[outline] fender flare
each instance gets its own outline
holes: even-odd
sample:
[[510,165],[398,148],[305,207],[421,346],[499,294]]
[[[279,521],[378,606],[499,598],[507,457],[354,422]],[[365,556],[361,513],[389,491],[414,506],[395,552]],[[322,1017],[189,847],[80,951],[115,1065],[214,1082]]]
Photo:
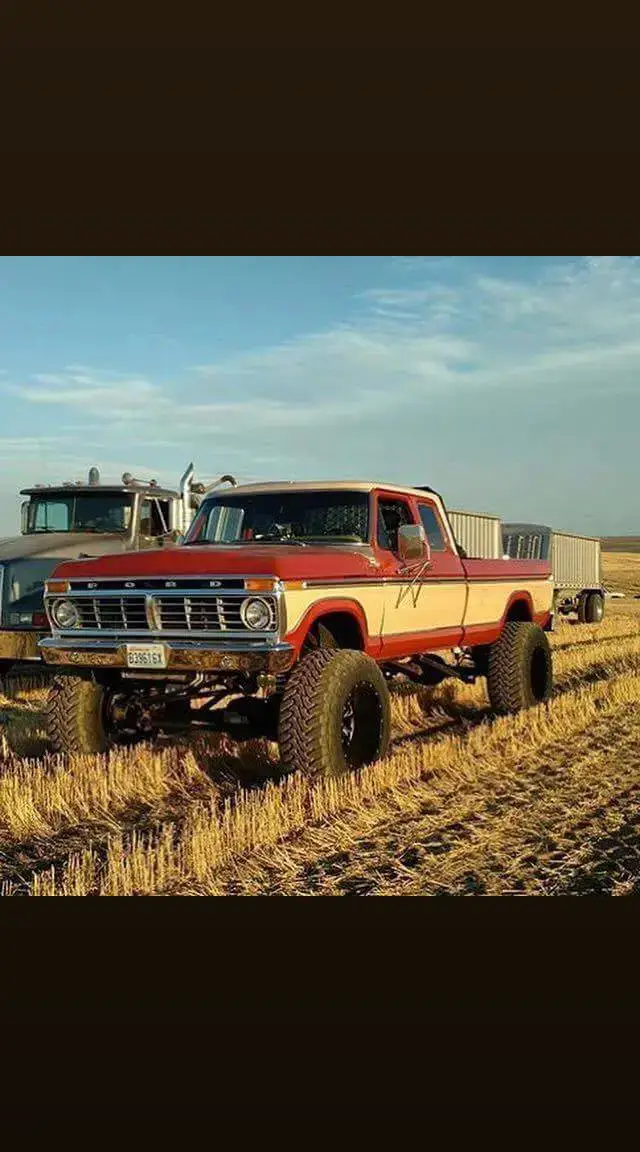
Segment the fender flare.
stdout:
[[348,614],[356,621],[361,635],[364,653],[371,654],[378,649],[380,642],[378,637],[376,642],[369,636],[366,618],[361,605],[357,600],[348,598],[331,599],[316,601],[307,610],[295,630],[288,632],[285,638],[286,642],[294,645],[299,656],[306,639],[314,624],[324,617],[338,613]]

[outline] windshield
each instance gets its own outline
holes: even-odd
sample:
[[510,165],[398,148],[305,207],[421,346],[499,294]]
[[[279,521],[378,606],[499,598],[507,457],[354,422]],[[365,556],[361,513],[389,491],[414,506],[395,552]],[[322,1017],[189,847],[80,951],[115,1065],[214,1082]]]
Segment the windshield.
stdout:
[[186,545],[275,542],[312,543],[332,542],[367,543],[369,534],[369,498],[367,493],[343,491],[300,491],[236,496],[224,494],[208,500],[204,503],[185,540]]
[[63,532],[126,532],[130,526],[132,513],[132,498],[125,494],[71,494],[59,494],[32,498],[28,510],[27,528],[28,534]]

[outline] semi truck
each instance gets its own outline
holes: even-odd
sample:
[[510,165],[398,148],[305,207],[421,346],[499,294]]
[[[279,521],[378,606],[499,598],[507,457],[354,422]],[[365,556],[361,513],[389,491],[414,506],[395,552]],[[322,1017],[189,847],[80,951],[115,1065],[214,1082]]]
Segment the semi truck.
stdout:
[[505,555],[514,560],[542,560],[551,563],[554,585],[554,611],[557,615],[566,616],[576,613],[581,623],[599,624],[604,619],[606,594],[602,581],[601,543],[599,539],[557,531],[549,527],[531,524],[512,524],[503,525],[503,543]]
[[[74,481],[56,485],[37,484],[20,492],[26,498],[21,507],[21,536],[0,540],[0,676],[5,677],[13,667],[42,665],[38,641],[49,630],[43,600],[45,580],[63,559],[96,558],[100,555],[163,547],[176,543],[186,531],[208,488],[194,482],[195,468],[190,464],[176,489],[164,488],[154,480],[144,482],[125,472],[120,484],[102,484],[98,468],[91,468],[86,482]],[[225,476],[217,484],[236,483],[233,477]]]

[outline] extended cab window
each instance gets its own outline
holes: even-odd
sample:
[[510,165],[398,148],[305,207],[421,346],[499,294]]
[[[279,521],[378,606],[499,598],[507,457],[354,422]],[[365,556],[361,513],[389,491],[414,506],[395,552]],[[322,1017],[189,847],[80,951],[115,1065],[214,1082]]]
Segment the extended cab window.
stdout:
[[420,518],[426,533],[432,552],[442,552],[446,551],[446,544],[440,523],[434,508],[430,505],[424,504],[419,504],[419,510]]
[[378,522],[377,529],[378,543],[381,548],[398,554],[398,534],[400,527],[415,523],[409,506],[405,501],[396,499],[380,499],[378,505]]

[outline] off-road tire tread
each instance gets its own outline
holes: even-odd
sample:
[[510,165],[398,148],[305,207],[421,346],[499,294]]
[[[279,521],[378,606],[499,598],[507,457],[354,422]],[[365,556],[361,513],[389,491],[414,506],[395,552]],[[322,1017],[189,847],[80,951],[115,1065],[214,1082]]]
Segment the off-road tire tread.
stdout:
[[281,757],[284,764],[310,778],[334,775],[340,770],[331,760],[330,717],[322,706],[330,679],[348,680],[361,668],[363,678],[377,687],[382,708],[382,727],[378,759],[382,759],[387,754],[390,742],[391,710],[389,691],[384,676],[375,661],[357,651],[318,649],[303,658],[295,668],[287,684],[280,712],[278,737]]
[[497,714],[510,715],[543,702],[531,699],[523,671],[529,648],[534,642],[534,637],[546,648],[549,670],[549,685],[547,699],[551,696],[553,678],[551,649],[546,635],[537,624],[523,622],[508,622],[504,627],[501,637],[490,649],[487,681],[490,701],[493,709]]
[[68,754],[100,754],[106,750],[106,742],[100,718],[102,689],[92,681],[84,678],[63,676],[55,679],[49,690],[45,706],[45,712],[50,743],[54,752]]

